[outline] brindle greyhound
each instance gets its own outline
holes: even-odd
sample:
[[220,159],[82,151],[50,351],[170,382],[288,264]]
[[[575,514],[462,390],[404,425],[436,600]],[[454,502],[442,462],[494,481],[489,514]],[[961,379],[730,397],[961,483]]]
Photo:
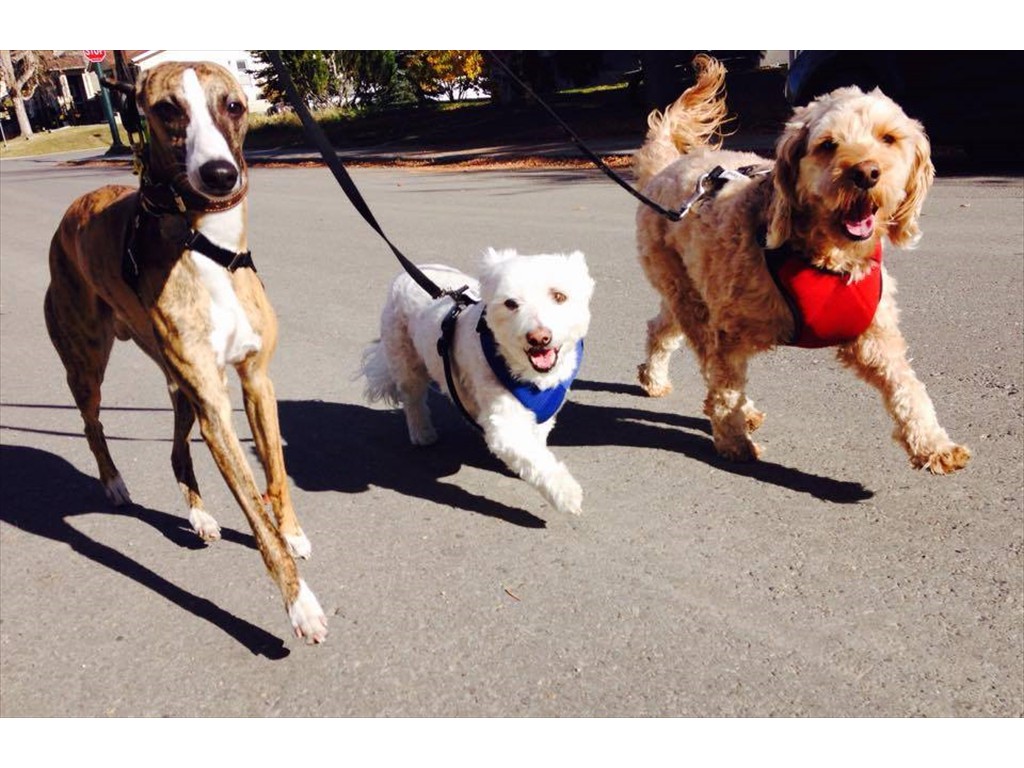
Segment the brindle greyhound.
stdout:
[[[241,149],[247,126],[247,99],[228,69],[209,63],[166,63],[141,75],[135,98],[147,119],[150,135],[139,189],[109,185],[78,198],[67,211],[50,246],[51,282],[44,301],[47,329],[64,365],[107,496],[115,505],[131,502],[125,484],[108,451],[99,416],[102,382],[114,339],[133,339],[160,367],[167,379],[174,411],[172,466],[185,497],[193,530],[207,542],[220,538],[219,525],[203,507],[190,456],[189,436],[196,419],[213,458],[251,526],[263,560],[282,593],[295,634],[313,644],[325,640],[328,622],[315,596],[298,574],[293,556],[308,557],[312,549],[297,520],[290,497],[283,456],[274,389],[267,370],[277,339],[277,319],[247,253],[247,173]],[[246,412],[267,482],[266,497],[260,491],[232,424],[226,370],[231,364],[240,376]],[[275,518],[268,516],[265,497],[269,499]]]

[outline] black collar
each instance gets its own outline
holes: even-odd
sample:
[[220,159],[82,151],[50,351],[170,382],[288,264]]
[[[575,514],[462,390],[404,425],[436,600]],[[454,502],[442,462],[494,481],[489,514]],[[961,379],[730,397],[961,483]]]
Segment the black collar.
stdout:
[[183,243],[185,248],[202,254],[232,272],[240,268],[249,268],[256,271],[251,255],[251,251],[237,252],[223,248],[215,244],[201,233],[193,229],[189,229]]

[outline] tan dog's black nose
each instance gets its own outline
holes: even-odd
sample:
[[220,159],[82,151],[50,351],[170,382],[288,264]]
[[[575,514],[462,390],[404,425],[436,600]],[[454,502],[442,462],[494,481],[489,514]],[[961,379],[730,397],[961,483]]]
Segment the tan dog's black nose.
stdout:
[[233,190],[238,178],[238,170],[232,163],[226,160],[212,160],[203,164],[200,168],[200,178],[208,191],[216,193],[227,193]]
[[531,346],[540,347],[546,346],[550,343],[552,336],[551,331],[545,327],[541,327],[528,332],[526,337],[528,342]]
[[880,177],[880,167],[875,161],[864,161],[851,167],[848,172],[849,175],[854,184],[861,189],[866,190],[873,188],[877,183]]

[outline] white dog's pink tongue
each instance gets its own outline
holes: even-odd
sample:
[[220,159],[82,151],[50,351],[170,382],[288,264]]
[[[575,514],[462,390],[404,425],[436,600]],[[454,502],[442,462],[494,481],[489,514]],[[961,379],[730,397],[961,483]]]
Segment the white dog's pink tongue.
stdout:
[[549,348],[538,348],[529,350],[528,354],[532,364],[538,371],[546,371],[551,369],[555,364],[557,360],[557,353],[555,349]]

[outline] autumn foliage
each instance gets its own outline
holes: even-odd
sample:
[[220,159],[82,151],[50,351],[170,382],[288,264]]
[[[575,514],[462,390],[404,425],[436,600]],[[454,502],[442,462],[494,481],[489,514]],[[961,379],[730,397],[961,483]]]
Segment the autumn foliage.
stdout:
[[424,50],[410,52],[404,60],[406,75],[418,91],[425,97],[441,97],[451,101],[461,100],[467,93],[481,85],[484,73],[484,58],[479,50]]

